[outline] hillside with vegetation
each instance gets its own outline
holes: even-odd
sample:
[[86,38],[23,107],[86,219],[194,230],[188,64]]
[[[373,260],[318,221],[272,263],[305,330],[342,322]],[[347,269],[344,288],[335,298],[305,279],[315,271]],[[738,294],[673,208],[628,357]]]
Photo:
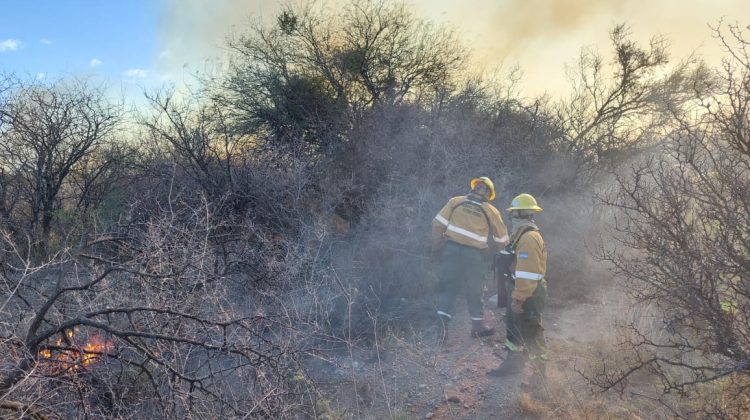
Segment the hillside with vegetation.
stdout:
[[[73,76],[52,82],[31,80],[15,74],[0,75],[0,418],[747,418],[750,410],[750,33],[744,23],[717,22],[711,40],[726,47],[721,67],[714,68],[694,57],[670,58],[667,39],[655,37],[646,46],[635,42],[626,24],[612,27],[608,52],[583,49],[570,67],[570,95],[564,98],[519,96],[516,71],[492,77],[474,71],[471,56],[458,33],[425,20],[401,3],[362,0],[333,11],[306,3],[286,9],[273,23],[242,27],[226,45],[231,54],[222,72],[197,74],[197,87],[173,86],[145,93],[146,105],[132,111],[93,80]],[[488,175],[497,187],[496,207],[503,210],[517,193],[532,193],[546,210],[537,220],[549,248],[550,309],[546,322],[553,359],[545,386],[530,390],[519,380],[486,377],[503,359],[502,312],[492,313],[500,332],[487,339],[471,339],[465,308],[443,344],[433,337],[436,273],[429,255],[430,222],[449,197],[467,193],[470,178]],[[487,297],[494,294],[494,281],[487,281]]]

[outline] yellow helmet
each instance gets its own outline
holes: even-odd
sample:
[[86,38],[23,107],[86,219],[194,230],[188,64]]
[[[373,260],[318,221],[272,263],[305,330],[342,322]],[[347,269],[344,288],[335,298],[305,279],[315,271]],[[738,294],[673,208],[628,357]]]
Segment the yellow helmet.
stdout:
[[524,193],[517,196],[512,200],[511,205],[507,210],[509,212],[516,210],[530,210],[536,213],[540,213],[542,210],[542,208],[538,206],[536,199],[532,195]]
[[470,185],[470,187],[473,191],[477,183],[481,182],[485,184],[489,189],[490,190],[489,201],[494,200],[496,196],[495,189],[493,182],[487,177],[479,177],[471,180]]

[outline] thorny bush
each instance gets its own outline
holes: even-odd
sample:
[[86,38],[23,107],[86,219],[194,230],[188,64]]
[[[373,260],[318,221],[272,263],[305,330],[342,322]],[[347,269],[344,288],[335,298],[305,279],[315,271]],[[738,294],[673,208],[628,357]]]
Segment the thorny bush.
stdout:
[[[673,407],[677,416],[744,417],[750,410],[750,300],[750,163],[748,128],[750,124],[750,62],[743,32],[737,26],[730,26],[731,36],[727,39],[718,27],[716,34],[732,54],[725,62],[723,77],[704,79],[703,85],[696,85],[698,97],[691,108],[673,111],[673,128],[668,139],[650,154],[634,163],[632,169],[617,176],[618,191],[602,199],[617,211],[614,233],[618,245],[605,250],[601,256],[613,265],[635,301],[654,318],[648,323],[638,321],[628,324],[621,345],[628,355],[625,365],[617,367],[607,363],[592,379],[603,388],[625,390],[629,384],[643,382],[642,371],[655,375],[652,397]],[[683,397],[676,403],[670,395]]]
[[[68,417],[93,416],[116,417],[209,417],[213,416],[281,418],[300,415],[313,408],[317,396],[309,386],[298,358],[328,338],[320,332],[328,305],[321,292],[320,277],[302,268],[316,248],[302,250],[279,238],[270,238],[250,221],[238,225],[214,216],[215,207],[206,200],[195,202],[171,198],[157,211],[136,201],[111,231],[78,248],[63,248],[42,264],[34,265],[7,233],[3,236],[2,319],[1,399],[26,401],[34,395],[33,410]],[[247,270],[236,270],[237,258],[255,258],[255,266],[266,270],[267,280],[285,279],[285,287],[275,287],[270,294],[263,286],[248,294]],[[285,248],[290,261],[277,261],[278,248]]]

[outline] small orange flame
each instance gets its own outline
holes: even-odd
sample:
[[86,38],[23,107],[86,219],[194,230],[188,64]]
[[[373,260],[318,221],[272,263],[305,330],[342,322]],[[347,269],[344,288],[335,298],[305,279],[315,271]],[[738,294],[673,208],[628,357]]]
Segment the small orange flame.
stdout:
[[114,348],[114,344],[110,341],[104,339],[98,335],[93,335],[90,339],[82,348],[83,352],[82,357],[82,365],[87,366],[97,359],[100,355],[110,353]]
[[110,353],[115,349],[114,343],[97,334],[90,335],[86,342],[77,334],[79,330],[77,327],[73,330],[68,330],[63,333],[51,344],[45,348],[39,351],[39,355],[45,362],[41,368],[49,374],[73,373],[81,369],[89,366],[98,360],[102,355]]

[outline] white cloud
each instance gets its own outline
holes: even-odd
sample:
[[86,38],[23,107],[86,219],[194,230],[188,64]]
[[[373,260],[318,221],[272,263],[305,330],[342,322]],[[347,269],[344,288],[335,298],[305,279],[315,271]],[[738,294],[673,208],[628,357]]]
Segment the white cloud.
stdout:
[[46,38],[43,38],[38,41],[42,44],[49,45],[53,43],[54,42]]
[[165,59],[170,58],[172,54],[170,50],[162,50],[159,54],[159,59]]
[[147,71],[143,69],[136,68],[134,69],[129,69],[122,74],[126,77],[135,79],[136,78],[140,78],[142,79],[147,77]]
[[96,58],[92,58],[89,63],[90,67],[94,68],[102,64],[102,61]]
[[14,51],[18,49],[23,45],[22,42],[16,39],[5,39],[7,40],[0,41],[0,52],[10,51]]
[[46,73],[40,72],[36,74],[36,80],[42,80],[46,78]]

